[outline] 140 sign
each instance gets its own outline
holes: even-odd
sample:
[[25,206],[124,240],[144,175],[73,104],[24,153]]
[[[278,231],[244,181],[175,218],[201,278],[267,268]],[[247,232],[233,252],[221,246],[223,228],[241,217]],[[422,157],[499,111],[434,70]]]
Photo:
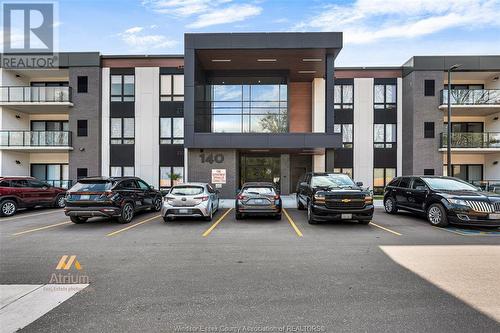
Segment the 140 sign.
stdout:
[[202,163],[207,163],[211,164],[216,163],[223,163],[224,161],[224,155],[220,153],[216,154],[211,153],[205,154],[206,153],[202,153],[199,155]]

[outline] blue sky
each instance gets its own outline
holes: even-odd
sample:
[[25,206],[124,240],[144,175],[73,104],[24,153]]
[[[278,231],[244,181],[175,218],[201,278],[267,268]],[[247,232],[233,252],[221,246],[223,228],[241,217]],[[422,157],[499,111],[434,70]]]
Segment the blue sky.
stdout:
[[90,0],[60,0],[58,8],[59,50],[64,51],[98,51],[104,54],[183,54],[183,33],[188,32],[247,32],[270,31],[344,31],[344,46],[336,62],[336,66],[371,66],[400,65],[413,55],[480,54],[500,54],[500,0],[360,0],[350,1],[248,0]]

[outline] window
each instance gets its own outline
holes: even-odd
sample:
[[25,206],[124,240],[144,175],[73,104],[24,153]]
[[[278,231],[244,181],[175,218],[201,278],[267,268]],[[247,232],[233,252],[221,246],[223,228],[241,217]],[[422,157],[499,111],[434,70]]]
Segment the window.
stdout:
[[86,76],[78,76],[77,79],[77,92],[80,93],[87,93],[88,91],[88,77]]
[[135,144],[134,136],[135,138],[135,127],[134,129],[135,123],[134,118],[111,118],[111,134],[110,136],[111,140],[111,144]]
[[161,167],[160,168],[160,186],[161,188],[174,186],[178,184],[180,184],[184,182],[184,168],[182,167],[177,167],[163,166]]
[[77,168],[77,180],[82,179],[80,178],[84,178],[88,176],[88,169],[86,168]]
[[121,177],[134,176],[135,174],[135,172],[134,167],[130,166],[111,166],[110,169],[110,173],[111,177]]
[[373,187],[374,194],[383,194],[383,193],[385,186],[395,178],[396,174],[396,169],[394,168],[374,168],[373,171],[374,176]]
[[68,121],[31,121],[31,131],[69,131],[69,125]]
[[[471,182],[483,180],[483,164],[452,164],[452,176],[468,182]],[[444,165],[443,170],[443,175],[447,175],[447,165]]]
[[47,183],[43,182],[42,182],[38,180],[29,179],[28,181],[27,179],[27,186],[33,188],[42,188],[47,187]]
[[145,183],[145,182],[141,180],[137,180],[137,182],[139,186],[140,189],[144,190],[148,190],[150,189],[149,185]]
[[408,188],[410,183],[410,178],[408,177],[403,177],[400,182],[399,187],[404,188]]
[[393,148],[397,140],[396,137],[397,133],[396,132],[396,124],[374,124],[374,148]]
[[333,171],[335,173],[340,173],[349,175],[349,176],[352,180],[353,176],[353,169],[351,168],[334,168]]
[[424,175],[435,175],[435,170],[433,169],[424,169]]
[[388,84],[378,84],[374,86],[374,109],[396,109],[397,91],[396,85]]
[[88,124],[87,120],[77,120],[77,136],[79,136],[84,137],[88,135]]
[[435,123],[433,122],[424,122],[424,138],[434,138],[435,136],[435,131],[434,126],[435,128]]
[[28,187],[28,183],[27,180],[11,180],[11,187],[18,187],[16,188],[24,187]]
[[184,75],[180,74],[172,75],[166,75],[162,74],[160,77],[160,101],[184,101]]
[[351,124],[335,124],[334,127],[334,133],[341,133],[342,135],[343,148],[352,148],[353,146],[353,125]]
[[160,118],[160,144],[184,144],[184,119],[179,117],[175,118]]
[[135,89],[135,79],[134,75],[111,75],[111,101],[114,102],[118,101],[129,102],[134,101]]
[[389,186],[397,187],[399,183],[400,179],[401,178],[395,178],[386,185]]
[[334,108],[337,109],[353,109],[353,85],[346,84],[344,85],[335,85],[334,88]]
[[424,96],[435,96],[435,80],[424,80]]
[[420,178],[414,178],[412,184],[411,188],[414,190],[419,190],[419,191],[428,189],[424,181]]
[[31,164],[30,168],[31,170],[31,176],[49,184],[58,187],[68,188],[71,182],[69,175],[69,168],[68,164]]

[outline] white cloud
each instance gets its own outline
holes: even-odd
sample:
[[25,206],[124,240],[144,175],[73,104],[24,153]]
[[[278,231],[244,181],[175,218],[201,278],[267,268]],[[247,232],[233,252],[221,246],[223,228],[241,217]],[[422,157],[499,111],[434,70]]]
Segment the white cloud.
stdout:
[[410,38],[432,34],[446,29],[462,27],[471,28],[500,25],[498,14],[500,10],[500,2],[496,0],[449,0],[445,1],[427,0],[414,0],[410,1],[392,0],[357,0],[353,3],[342,5],[325,5],[316,16],[303,21],[296,25],[293,29],[300,30],[343,31],[345,43],[368,43],[383,39],[400,38]]
[[232,0],[143,0],[142,4],[147,7],[159,13],[166,14],[182,18],[193,18],[193,22],[186,25],[191,28],[198,28],[243,21],[250,17],[259,15],[262,11],[262,8],[253,4],[249,4],[245,3],[239,4],[232,3]]
[[144,27],[135,26],[125,30],[124,32],[118,34],[123,41],[135,51],[146,51],[150,49],[169,48],[175,46],[177,42],[163,35],[147,33]]

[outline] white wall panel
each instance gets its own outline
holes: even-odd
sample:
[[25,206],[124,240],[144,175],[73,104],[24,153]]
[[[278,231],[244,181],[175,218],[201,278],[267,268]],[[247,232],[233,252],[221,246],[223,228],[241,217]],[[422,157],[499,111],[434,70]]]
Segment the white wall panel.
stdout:
[[102,128],[102,135],[101,150],[102,154],[101,161],[102,159],[101,174],[103,176],[109,176],[110,172],[110,135],[109,131],[110,113],[110,68],[102,68],[102,120],[101,124]]

